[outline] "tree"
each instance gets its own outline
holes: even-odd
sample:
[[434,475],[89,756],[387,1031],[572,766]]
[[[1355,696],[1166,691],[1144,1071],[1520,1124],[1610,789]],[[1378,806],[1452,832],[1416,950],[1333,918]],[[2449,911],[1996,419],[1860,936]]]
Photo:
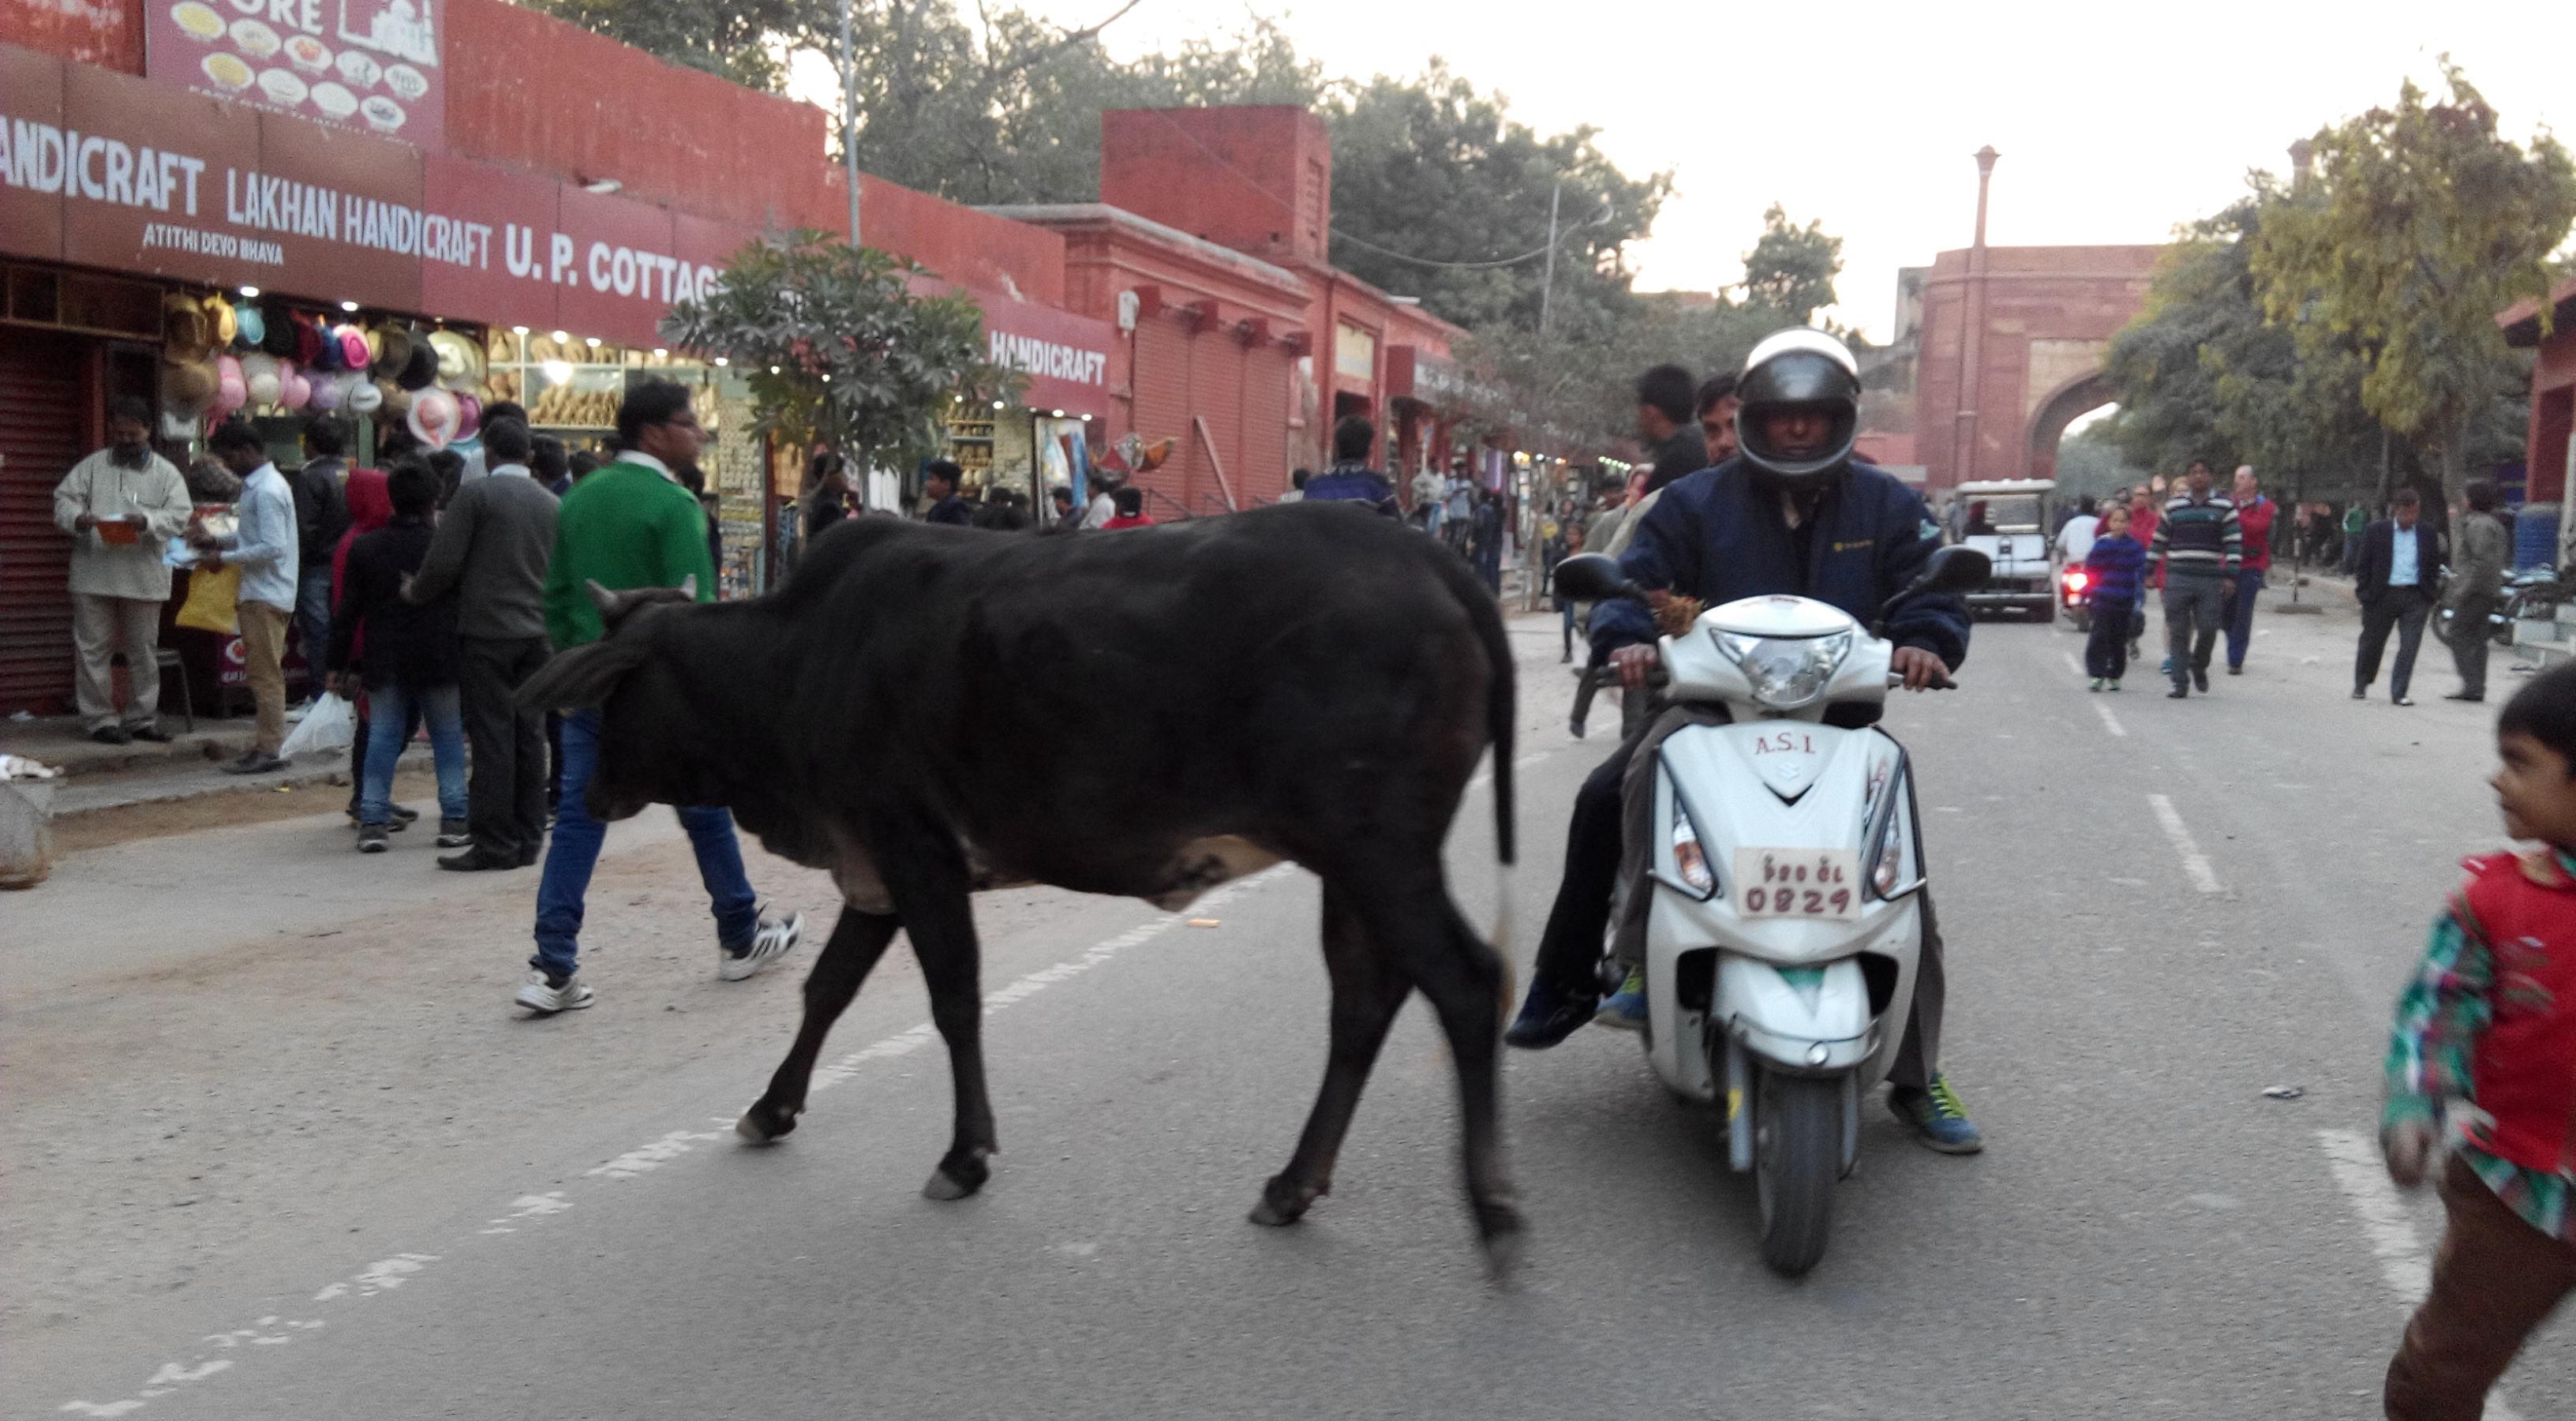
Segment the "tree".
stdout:
[[2188,226],[2160,263],[2144,309],[2110,343],[2105,370],[2121,404],[2105,431],[2133,465],[2176,475],[2195,457],[2221,468],[2252,462],[2275,485],[2359,490],[2379,461],[2379,427],[2359,401],[2360,365],[2348,338],[2268,319],[2251,255],[2262,231],[2295,201],[2268,174],[2251,174],[2248,194],[2217,215]]
[[1820,221],[1811,221],[1803,228],[1791,225],[1784,206],[1775,202],[1764,212],[1764,232],[1745,258],[1746,275],[1742,286],[1747,304],[1773,314],[1781,325],[1810,325],[1815,312],[1836,303],[1834,280],[1842,269],[1842,239],[1826,234]]
[[2314,339],[2319,332],[2350,340],[2360,365],[2359,399],[2395,435],[2415,443],[2454,494],[2464,479],[2468,435],[2483,412],[2514,385],[2517,369],[2492,319],[2496,310],[2549,290],[2548,258],[2576,221],[2576,169],[2564,148],[2544,132],[2526,148],[2500,136],[2495,112],[2446,55],[2441,64],[2450,99],[2434,103],[2409,80],[2394,105],[2321,130],[2312,138],[2318,201],[2282,205],[2255,240],[2251,259],[2268,313]]
[[787,77],[786,52],[778,40],[801,23],[810,0],[524,0],[530,7],[681,65],[711,73],[746,87],[776,92]]
[[661,324],[672,343],[728,359],[749,380],[761,429],[800,449],[824,439],[863,466],[901,468],[941,447],[941,419],[956,399],[983,400],[1014,393],[1019,379],[987,362],[980,307],[965,295],[916,296],[906,279],[917,269],[875,248],[853,248],[833,234],[807,230],[751,242],[736,254],[714,292],[676,305]]

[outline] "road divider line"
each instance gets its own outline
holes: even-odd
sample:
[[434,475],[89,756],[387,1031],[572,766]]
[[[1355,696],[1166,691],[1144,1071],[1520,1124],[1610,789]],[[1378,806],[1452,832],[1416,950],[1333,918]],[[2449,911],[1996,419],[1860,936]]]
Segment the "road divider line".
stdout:
[[[2377,1144],[2357,1129],[2322,1129],[2315,1132],[2332,1176],[2361,1225],[2386,1285],[2410,1310],[2430,1291],[2430,1258],[2409,1211],[2385,1173]],[[2498,1389],[2489,1393],[2485,1414],[2495,1421],[2521,1421]]]
[[2127,731],[2107,704],[2097,701],[2093,705],[2109,733],[2117,737],[2127,737]]
[[2161,793],[2150,793],[2147,799],[2163,831],[2178,853],[2185,872],[2197,890],[2205,894],[2219,894],[2225,890],[2208,858],[2201,853],[2171,800]]
[[2073,652],[2061,650],[2061,655],[2070,670],[2080,678],[2085,676],[2086,669]]
[[[235,1358],[213,1354],[250,1345],[283,1345],[324,1329],[327,1319],[293,1319],[264,1314],[256,1327],[204,1337],[211,1350],[196,1352],[185,1361],[166,1361],[130,1395],[104,1403],[79,1399],[62,1402],[57,1411],[92,1417],[119,1417],[133,1413],[187,1385],[236,1372]],[[1053,985],[1099,966],[1119,953],[1163,935],[1229,901],[1295,873],[1295,864],[1282,863],[1205,893],[1183,913],[1166,913],[1095,945],[1078,956],[1025,975],[984,997],[985,1012],[1001,1011]],[[582,1178],[603,1181],[588,1188],[601,1188],[646,1177],[705,1144],[731,1138],[730,1117],[716,1117],[713,1130],[675,1129],[585,1171]],[[350,1278],[328,1284],[312,1295],[313,1304],[336,1305],[389,1293],[414,1280],[446,1255],[406,1252],[372,1263]],[[816,1068],[809,1089],[819,1092],[850,1078],[868,1061],[903,1056],[937,1039],[936,1026],[925,1021]],[[508,1212],[484,1222],[456,1248],[476,1237],[516,1233],[575,1205],[566,1189],[514,1197]],[[1542,752],[1514,763],[1523,764],[1545,756]]]

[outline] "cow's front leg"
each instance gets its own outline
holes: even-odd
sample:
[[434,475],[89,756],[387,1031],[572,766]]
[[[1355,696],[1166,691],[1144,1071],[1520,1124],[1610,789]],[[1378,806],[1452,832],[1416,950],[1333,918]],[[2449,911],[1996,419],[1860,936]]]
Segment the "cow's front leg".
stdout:
[[925,1197],[942,1201],[962,1199],[978,1191],[990,1177],[988,1158],[998,1150],[980,1038],[979,947],[973,923],[963,858],[943,856],[915,881],[910,873],[891,887],[925,977],[933,1020],[948,1049],[952,1067],[955,1112],[952,1145],[922,1189]]
[[792,1131],[806,1101],[811,1073],[828,1032],[854,997],[896,933],[900,920],[893,915],[869,914],[845,907],[804,985],[805,1013],[796,1039],[763,1096],[736,1123],[737,1134],[754,1144],[767,1144]]

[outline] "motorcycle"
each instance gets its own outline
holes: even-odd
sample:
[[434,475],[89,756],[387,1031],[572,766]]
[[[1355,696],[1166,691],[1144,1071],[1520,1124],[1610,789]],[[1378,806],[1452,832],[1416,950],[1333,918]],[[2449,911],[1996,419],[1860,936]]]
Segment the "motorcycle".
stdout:
[[2075,630],[2080,633],[2088,632],[2091,624],[2091,605],[2093,576],[2089,567],[2080,562],[2071,562],[2061,570],[2059,578],[2059,607]]
[[[1722,710],[1728,722],[1676,728],[1657,743],[1644,879],[1622,884],[1617,923],[1645,913],[1643,960],[1650,1009],[1643,1042],[1653,1069],[1677,1095],[1723,1109],[1730,1168],[1755,1175],[1764,1262],[1793,1278],[1814,1268],[1826,1249],[1836,1184],[1856,1167],[1861,1097],[1886,1078],[1905,1033],[1922,943],[1923,861],[1911,773],[1904,748],[1883,730],[1827,725],[1829,706],[1881,704],[1894,683],[1884,621],[1910,597],[1963,592],[1985,585],[1990,562],[1979,550],[1949,546],[1865,628],[1839,608],[1799,596],[1756,596],[1705,610],[1685,635],[1659,641],[1668,705]],[[1608,557],[1581,555],[1559,565],[1560,585],[1589,601],[1641,596]],[[1628,967],[1606,954],[1603,978],[1614,990]]]

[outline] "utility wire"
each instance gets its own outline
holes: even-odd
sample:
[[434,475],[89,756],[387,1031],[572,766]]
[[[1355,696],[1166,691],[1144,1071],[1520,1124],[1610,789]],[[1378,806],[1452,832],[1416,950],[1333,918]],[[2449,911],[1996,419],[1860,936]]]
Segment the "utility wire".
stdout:
[[[1327,228],[1330,236],[1384,256],[1428,268],[1455,270],[1489,270],[1518,265],[1547,255],[1553,246],[1561,246],[1566,238],[1583,229],[1579,226],[1567,226],[1553,243],[1546,243],[1513,257],[1474,261],[1452,261],[1423,257],[1390,248],[1334,227]],[[1297,215],[1292,204],[1236,166],[1161,109],[1155,109],[1153,114],[1221,167],[1293,217]]]

